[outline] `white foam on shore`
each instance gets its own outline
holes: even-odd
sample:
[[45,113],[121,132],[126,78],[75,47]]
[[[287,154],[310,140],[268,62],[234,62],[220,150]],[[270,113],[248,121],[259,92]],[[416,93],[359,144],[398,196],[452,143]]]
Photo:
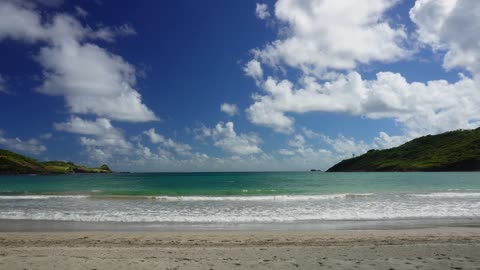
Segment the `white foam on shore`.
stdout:
[[409,196],[417,197],[436,198],[471,198],[480,197],[480,193],[472,192],[434,192],[436,193],[416,194],[409,194]]
[[298,201],[321,200],[344,199],[349,198],[353,198],[373,196],[373,193],[357,194],[344,193],[342,194],[336,194],[314,195],[275,195],[271,196],[267,195],[259,196],[159,196],[151,197],[157,200],[166,201]]
[[374,207],[376,208],[363,210],[359,209],[345,209],[325,210],[321,212],[306,212],[299,208],[286,211],[268,209],[262,210],[242,209],[216,211],[212,209],[197,209],[197,212],[178,209],[166,212],[132,211],[130,210],[126,211],[68,212],[44,211],[40,212],[26,211],[7,211],[0,213],[0,219],[17,220],[39,220],[62,221],[105,222],[149,222],[172,223],[215,223],[219,224],[226,223],[233,224],[252,223],[287,222],[310,221],[314,222],[327,221],[350,221],[375,220],[385,220],[425,218],[479,218],[480,214],[478,210],[470,209],[465,209],[455,212],[448,208],[443,210],[427,207],[420,207],[416,209],[392,209],[388,210],[381,207]]
[[[146,199],[162,201],[184,201],[188,202],[203,201],[258,201],[308,201],[323,200],[346,199],[351,199],[375,196],[373,193],[339,193],[337,194],[307,195],[276,195],[228,196],[156,196],[104,195],[0,195],[0,200],[34,200],[57,199],[83,199],[87,198],[106,199]],[[413,193],[405,194],[402,196],[412,197],[435,198],[480,198],[480,192],[435,192],[431,193]]]
[[[133,199],[119,200],[80,200],[62,201],[55,198],[66,198],[60,195],[44,195],[39,197],[46,198],[53,196],[51,200],[29,200],[16,201],[12,200],[0,202],[0,219],[105,222],[156,222],[167,223],[172,222],[193,223],[240,223],[316,221],[329,221],[382,220],[420,218],[480,218],[480,197],[453,197],[453,199],[445,199],[441,197],[407,197],[411,195],[431,195],[435,193],[427,194],[406,194],[402,196],[362,194],[342,194],[299,196],[263,196],[193,197],[163,197],[137,200]],[[75,196],[72,198],[81,198],[87,196]],[[167,203],[161,199],[172,201]],[[20,197],[30,198],[25,195]]]

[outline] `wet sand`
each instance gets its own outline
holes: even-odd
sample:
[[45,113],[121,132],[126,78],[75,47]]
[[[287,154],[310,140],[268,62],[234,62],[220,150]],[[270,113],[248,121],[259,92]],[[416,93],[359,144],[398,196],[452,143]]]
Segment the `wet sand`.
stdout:
[[480,269],[480,228],[460,228],[450,227],[448,228],[395,230],[321,231],[266,231],[260,232],[232,231],[138,232],[0,232],[0,269],[194,269]]

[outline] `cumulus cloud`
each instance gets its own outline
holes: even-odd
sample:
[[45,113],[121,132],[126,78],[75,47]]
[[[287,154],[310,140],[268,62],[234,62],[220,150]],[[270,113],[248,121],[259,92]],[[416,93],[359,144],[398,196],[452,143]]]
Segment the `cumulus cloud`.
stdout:
[[[409,132],[422,134],[435,128],[431,125],[422,129],[420,123],[424,118],[444,120],[446,109],[451,110],[451,105],[444,101],[434,105],[432,100],[450,94],[460,98],[451,87],[444,91],[432,89],[439,85],[445,86],[445,81],[434,81],[426,83],[408,83],[401,75],[388,72],[377,73],[377,80],[363,80],[359,73],[351,70],[361,64],[396,61],[411,55],[406,45],[408,35],[400,24],[395,26],[385,16],[386,12],[399,1],[393,0],[364,0],[358,1],[338,0],[307,0],[303,1],[285,0],[277,0],[274,19],[284,25],[278,39],[267,44],[262,48],[253,50],[254,58],[243,68],[246,74],[254,79],[263,92],[253,95],[254,102],[246,111],[249,121],[255,124],[272,128],[277,132],[294,133],[295,115],[314,111],[325,112],[344,113],[376,119],[381,118],[390,118],[404,125]],[[301,70],[301,79],[297,84],[287,79],[278,79],[268,76],[265,80],[261,64],[267,64],[282,69],[286,67]],[[465,126],[465,122],[472,121],[471,117],[455,125],[453,119],[449,119],[450,126]],[[468,79],[462,80],[458,83],[465,83],[468,94],[473,95]],[[418,88],[422,88],[421,97],[415,97]],[[434,97],[429,97],[430,88],[437,93]],[[310,132],[304,132],[306,136],[316,136]],[[427,108],[423,109],[423,102],[427,103]]]
[[263,70],[260,62],[254,59],[252,60],[251,60],[245,65],[244,70],[245,74],[248,76],[253,78],[257,83],[261,81],[263,78]]
[[[155,144],[161,146],[156,149],[152,149],[142,144],[140,139],[122,158],[112,156],[98,148],[90,154],[99,157],[108,157],[106,162],[114,167],[136,171],[217,171],[270,170],[304,170],[313,168],[326,169],[342,159],[350,157],[354,154],[362,154],[370,149],[382,149],[385,144],[392,143],[388,147],[396,146],[398,136],[390,136],[385,133],[380,133],[378,137],[369,143],[342,136],[331,138],[321,134],[317,136],[326,144],[323,148],[313,146],[302,134],[296,134],[286,144],[288,148],[284,148],[274,151],[272,155],[257,150],[255,154],[246,154],[240,147],[245,144],[230,138],[242,137],[242,134],[224,135],[226,133],[232,133],[228,123],[220,123],[212,129],[204,127],[196,130],[199,137],[211,139],[213,144],[230,154],[226,156],[210,156],[204,153],[192,152],[187,155],[176,155],[175,147],[168,147],[176,144],[157,132],[153,129],[148,130],[143,133]],[[227,149],[235,149],[230,151]]]
[[220,122],[213,128],[203,127],[200,131],[201,134],[196,137],[206,138],[210,138],[214,141],[214,145],[222,149],[226,152],[231,154],[243,156],[244,155],[250,155],[262,153],[262,151],[259,145],[261,143],[261,139],[255,134],[238,134],[234,129],[234,123],[232,122],[222,123],[224,122]]
[[156,120],[155,114],[143,103],[140,95],[135,88],[136,82],[136,72],[135,68],[118,55],[113,54],[88,41],[98,39],[111,41],[117,36],[128,35],[135,32],[129,25],[117,27],[105,27],[95,30],[83,25],[74,18],[64,14],[55,15],[51,20],[42,17],[38,11],[4,1],[0,6],[0,40],[6,38],[33,43],[39,41],[47,42],[35,58],[44,68],[43,83],[38,89],[43,94],[64,96],[67,105],[72,113],[83,114],[94,114],[98,116],[121,121],[142,122]]
[[310,139],[314,138],[319,137],[319,134],[305,127],[302,127],[302,131],[305,136]]
[[222,103],[224,104],[221,104],[220,110],[225,113],[229,115],[229,116],[233,116],[238,114],[239,112],[239,110],[236,104]]
[[42,49],[37,59],[46,70],[44,74],[44,83],[37,89],[42,93],[50,95],[63,95],[72,113],[87,114],[92,114],[117,120],[137,122],[156,120],[155,114],[142,103],[140,94],[132,87],[136,82],[135,69],[121,58],[110,54],[96,45],[90,44],[81,45],[77,43],[73,43],[66,46],[47,47]]
[[[384,132],[380,132],[378,136],[368,143],[362,140],[359,140],[341,135],[333,138],[323,134],[318,134],[314,137],[310,138],[306,138],[300,134],[296,134],[287,142],[288,148],[282,148],[276,151],[281,156],[273,161],[280,165],[283,161],[289,168],[304,169],[310,169],[314,168],[321,169],[327,169],[341,160],[366,153],[369,149],[384,149],[398,146],[406,142],[409,138],[405,136],[391,136]],[[314,146],[311,142],[313,141],[317,143],[322,142],[321,146]],[[317,138],[321,139],[318,142]]]
[[397,73],[385,72],[379,72],[375,80],[364,80],[358,72],[351,72],[345,75],[341,75],[334,81],[319,83],[314,77],[304,77],[299,88],[287,80],[278,81],[270,77],[264,83],[264,95],[256,95],[254,103],[246,110],[250,121],[256,124],[270,127],[280,132],[289,132],[293,130],[294,119],[285,114],[290,113],[295,113],[299,114],[313,111],[343,113],[375,119],[387,118],[392,119],[404,126],[406,132],[412,135],[421,135],[463,128],[467,129],[477,127],[479,123],[480,107],[476,105],[480,103],[479,85],[475,80],[465,77],[454,83],[450,83],[444,80],[430,81],[426,83],[416,82],[409,83],[403,76]]
[[254,50],[255,58],[263,63],[274,66],[285,65],[301,69],[305,72],[322,73],[328,68],[339,69],[353,69],[359,64],[367,64],[373,61],[386,62],[404,58],[408,53],[403,44],[407,36],[402,26],[392,26],[384,17],[385,12],[399,1],[393,0],[360,0],[356,1],[344,0],[307,0],[303,1],[291,0],[277,0],[275,7],[275,20],[282,25],[286,25],[286,29],[282,29],[280,38],[259,49]]
[[[245,110],[249,121],[255,124],[271,128],[278,132],[293,134],[295,130],[295,115],[311,112],[338,113],[373,119],[393,119],[403,131],[403,136],[391,136],[382,132],[369,144],[342,137],[326,141],[332,144],[334,153],[340,153],[341,146],[353,153],[361,152],[368,148],[384,148],[398,145],[408,139],[427,134],[435,134],[456,129],[471,129],[480,126],[480,109],[477,105],[480,101],[480,64],[480,37],[476,34],[480,29],[480,21],[476,16],[480,11],[480,6],[476,0],[418,0],[410,11],[410,17],[417,27],[416,40],[431,47],[437,53],[445,53],[443,66],[448,69],[461,67],[472,73],[472,77],[460,73],[458,81],[434,80],[423,82],[410,82],[402,74],[390,72],[378,72],[375,79],[364,79],[360,73],[351,69],[365,64],[395,61],[411,55],[406,45],[409,35],[401,24],[396,26],[384,14],[399,1],[393,0],[354,1],[314,0],[297,1],[291,0],[277,0],[275,7],[274,19],[283,24],[286,28],[281,28],[279,38],[254,51],[254,58],[243,68],[246,74],[254,79],[262,91],[253,95],[253,103]],[[290,67],[300,75],[298,80],[286,79],[265,75],[261,66],[267,64],[281,69],[284,76]],[[302,129],[303,136],[313,139],[316,134]],[[296,140],[290,142],[300,143],[297,133]]]
[[94,121],[85,120],[79,117],[72,116],[67,122],[58,123],[54,123],[54,127],[56,130],[85,135],[93,135],[100,136],[105,133],[108,133],[112,131],[116,131],[112,125],[110,120],[102,118],[97,119]]
[[0,145],[10,150],[15,151],[26,154],[31,154],[38,155],[46,151],[47,149],[39,140],[35,139],[23,140],[17,137],[13,138],[6,137],[4,131],[0,130]]
[[72,116],[67,122],[53,124],[56,130],[83,135],[80,138],[80,144],[86,147],[88,153],[91,154],[91,157],[98,160],[104,160],[116,154],[128,154],[133,147],[131,143],[125,139],[122,131],[114,127],[108,119],[103,118],[99,118],[94,121],[86,120],[76,116]]
[[189,155],[192,148],[190,145],[186,144],[178,143],[173,140],[169,138],[167,138],[160,134],[156,133],[155,129],[153,128],[152,128],[144,132],[144,134],[149,137],[150,141],[155,144],[160,144],[164,147],[169,149],[173,149],[176,153],[185,155]]
[[321,135],[322,140],[328,145],[332,148],[339,160],[343,158],[348,158],[354,155],[360,155],[366,153],[368,150],[373,149],[379,150],[383,149],[387,149],[399,146],[407,141],[412,138],[404,136],[391,136],[384,132],[380,132],[378,136],[373,139],[372,142],[368,143],[361,140],[356,140],[355,138],[351,138],[340,135],[335,138],[330,137],[325,135]]
[[316,147],[307,142],[307,140],[302,134],[296,134],[287,142],[288,148],[282,148],[276,151],[281,156],[276,158],[274,162],[280,164],[284,163],[288,168],[303,169],[301,170],[316,168],[326,169],[334,163],[339,161],[341,157],[336,153],[330,150],[324,148]]
[[7,38],[31,42],[48,37],[45,30],[41,23],[40,15],[34,11],[29,9],[19,7],[9,2],[0,2],[0,40]]
[[270,18],[270,14],[268,10],[268,5],[263,3],[257,3],[256,5],[256,9],[255,11],[256,15],[258,18],[263,20],[268,18],[269,16]]
[[305,140],[303,136],[298,134],[294,136],[294,139],[289,141],[288,144],[289,146],[297,148],[301,148],[305,146]]
[[363,141],[358,141],[353,138],[349,138],[342,135],[338,136],[338,137],[333,139],[328,136],[323,135],[322,137],[323,141],[327,143],[340,157],[351,157],[351,155],[357,155],[362,154],[375,147],[373,147]]
[[414,139],[413,137],[403,136],[391,136],[388,134],[384,132],[380,132],[378,136],[374,138],[372,146],[374,146],[371,148],[378,149],[387,149],[391,148],[396,147],[412,139]]
[[471,72],[477,77],[480,73],[480,36],[477,34],[480,29],[480,6],[478,1],[474,0],[418,0],[410,11],[410,16],[412,20],[418,27],[417,32],[420,41],[430,45],[436,50],[441,50],[446,51],[443,66],[448,69],[459,67],[464,68]]

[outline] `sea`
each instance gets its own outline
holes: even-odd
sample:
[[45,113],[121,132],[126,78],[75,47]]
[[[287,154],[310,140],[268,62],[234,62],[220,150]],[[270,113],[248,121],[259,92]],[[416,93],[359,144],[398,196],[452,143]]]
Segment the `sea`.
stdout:
[[405,173],[335,173],[313,172],[216,172],[212,173],[132,173],[0,176],[0,229],[29,228],[39,229],[62,228],[153,230],[210,229],[232,229],[236,230],[263,229],[364,229],[445,226],[478,226],[480,222],[480,172]]

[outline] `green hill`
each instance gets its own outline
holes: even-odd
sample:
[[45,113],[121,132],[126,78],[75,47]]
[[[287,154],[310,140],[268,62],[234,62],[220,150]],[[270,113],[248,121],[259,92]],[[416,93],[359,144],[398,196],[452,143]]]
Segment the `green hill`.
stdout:
[[342,161],[330,168],[327,172],[356,172],[379,171],[480,171],[480,128],[473,130],[461,130],[448,132],[437,135],[430,135],[418,138],[404,144],[398,147],[384,150],[371,150],[360,156]]
[[112,172],[108,166],[104,164],[98,168],[88,168],[84,166],[78,165],[71,162],[56,161],[40,162],[34,159],[6,150],[0,149],[0,174],[57,174],[80,173],[110,173]]

